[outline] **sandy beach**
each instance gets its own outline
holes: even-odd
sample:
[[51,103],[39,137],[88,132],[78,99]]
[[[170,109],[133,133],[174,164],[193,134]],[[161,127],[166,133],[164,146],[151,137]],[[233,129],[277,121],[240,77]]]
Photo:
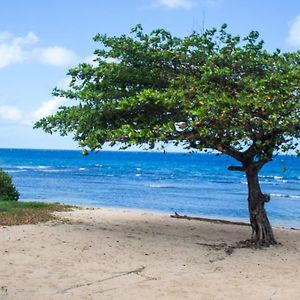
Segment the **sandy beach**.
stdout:
[[1,259],[0,264],[0,299],[151,299],[290,299],[300,299],[300,230],[275,228],[275,234],[280,245],[261,250],[249,249],[231,249],[230,246],[249,237],[251,232],[250,227],[230,224],[213,224],[209,222],[175,219],[163,214],[104,208],[85,208],[59,214],[60,220],[44,224],[1,227],[0,244]]

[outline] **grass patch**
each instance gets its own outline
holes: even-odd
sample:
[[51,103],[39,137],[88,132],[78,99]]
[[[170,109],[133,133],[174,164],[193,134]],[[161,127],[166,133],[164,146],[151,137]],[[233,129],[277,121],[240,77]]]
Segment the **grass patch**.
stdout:
[[59,204],[57,203],[31,202],[13,201],[0,201],[0,225],[3,226],[10,225],[33,224],[44,222],[54,219],[53,212],[62,211],[67,211],[73,208],[73,206]]

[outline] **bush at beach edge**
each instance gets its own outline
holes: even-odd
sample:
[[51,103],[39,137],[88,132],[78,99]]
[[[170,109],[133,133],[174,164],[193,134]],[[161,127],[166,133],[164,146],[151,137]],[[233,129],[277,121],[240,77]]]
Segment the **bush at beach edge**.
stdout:
[[18,201],[19,197],[19,193],[16,188],[12,182],[12,179],[10,175],[1,169],[0,170],[0,201]]

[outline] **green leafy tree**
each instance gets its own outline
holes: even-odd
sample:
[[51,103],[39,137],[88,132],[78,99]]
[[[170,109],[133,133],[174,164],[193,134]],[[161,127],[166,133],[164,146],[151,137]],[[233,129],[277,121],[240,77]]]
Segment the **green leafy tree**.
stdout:
[[155,30],[147,35],[139,24],[132,30],[130,35],[114,36],[98,35],[93,39],[102,45],[95,53],[95,62],[91,64],[83,63],[68,72],[72,79],[69,90],[54,89],[54,95],[68,98],[77,101],[77,105],[60,108],[56,114],[42,119],[34,125],[49,133],[57,131],[62,135],[73,133],[75,139],[83,147],[88,147],[93,150],[99,148],[107,141],[111,146],[119,142],[122,148],[134,145],[148,145],[152,149],[156,142],[183,144],[189,149],[200,149],[210,148],[235,158],[240,164],[229,169],[245,172],[248,183],[248,204],[251,224],[253,231],[251,241],[256,244],[267,245],[276,243],[264,206],[270,197],[262,192],[259,184],[258,173],[267,162],[271,161],[274,154],[296,148],[300,132],[299,114],[300,110],[299,94],[300,84],[300,52],[282,53],[279,49],[271,53],[264,49],[264,45],[256,31],[243,38],[229,34],[224,24],[219,31],[215,29],[208,30],[201,34],[195,32],[184,38],[173,37],[170,33],[162,29]]
[[10,175],[1,169],[0,170],[0,201],[18,201],[19,197],[19,193],[12,182],[12,179]]

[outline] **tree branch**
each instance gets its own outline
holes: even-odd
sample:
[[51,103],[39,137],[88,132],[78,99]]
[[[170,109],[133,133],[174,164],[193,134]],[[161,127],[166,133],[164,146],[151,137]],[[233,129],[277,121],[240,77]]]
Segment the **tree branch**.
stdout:
[[245,168],[242,166],[229,166],[228,169],[230,171],[245,171]]
[[232,157],[241,162],[245,159],[244,158],[243,153],[238,151],[234,149],[230,146],[222,144],[221,144],[215,148],[217,149],[217,150]]

